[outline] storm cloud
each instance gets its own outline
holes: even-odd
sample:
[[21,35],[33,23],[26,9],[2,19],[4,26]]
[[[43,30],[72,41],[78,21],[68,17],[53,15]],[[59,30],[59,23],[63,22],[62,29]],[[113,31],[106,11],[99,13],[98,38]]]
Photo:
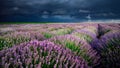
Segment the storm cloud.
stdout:
[[120,17],[117,15],[120,15],[120,7],[119,9],[120,3],[119,5],[120,1],[120,0],[1,0],[0,3],[0,15],[38,15],[42,17],[48,16],[47,17],[51,16],[55,16],[59,15],[63,16],[66,15],[72,18],[74,17],[77,18],[84,16],[84,17],[88,15],[89,14],[91,14],[93,16],[113,16]]

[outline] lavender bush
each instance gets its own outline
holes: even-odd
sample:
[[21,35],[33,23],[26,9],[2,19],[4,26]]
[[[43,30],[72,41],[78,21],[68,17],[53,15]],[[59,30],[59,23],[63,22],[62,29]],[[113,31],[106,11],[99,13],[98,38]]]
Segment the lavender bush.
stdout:
[[19,44],[23,42],[27,42],[30,41],[30,38],[19,35],[20,36],[12,36],[8,37],[4,36],[5,37],[0,37],[0,50],[5,49],[11,47],[16,44]]
[[112,67],[116,68],[120,67],[120,60],[119,62],[120,58],[119,55],[120,57],[120,32],[112,33],[111,31],[111,33],[103,35],[100,39],[93,40],[95,41],[93,42],[92,43],[93,48],[94,48],[98,51],[101,56],[101,62],[99,66],[99,67],[104,68],[114,68]]
[[31,40],[37,39],[38,40],[44,40],[45,39],[43,35],[39,33],[33,32],[28,32],[30,33],[26,32],[14,32],[14,33],[3,35],[5,36],[0,36],[0,50],[5,49],[3,48],[8,48],[21,43],[30,41]]
[[90,68],[84,60],[78,56],[75,56],[72,52],[67,49],[65,49],[60,46],[58,46],[51,42],[47,41],[40,41],[42,42],[36,41],[31,41],[31,42],[20,44],[22,45],[16,46],[15,46],[6,50],[4,50],[0,51],[0,66],[3,68]]
[[60,29],[52,31],[53,34],[58,35],[63,35],[72,33],[73,29],[71,28],[63,28],[65,29]]
[[67,35],[63,36],[57,36],[53,38],[50,39],[50,41],[54,42],[54,43],[62,45],[66,48],[70,49],[72,51],[77,55],[80,56],[87,61],[90,66],[94,66],[100,63],[98,62],[100,61],[98,61],[100,57],[95,50],[92,49],[92,48],[87,42],[80,39],[74,36],[70,35]]

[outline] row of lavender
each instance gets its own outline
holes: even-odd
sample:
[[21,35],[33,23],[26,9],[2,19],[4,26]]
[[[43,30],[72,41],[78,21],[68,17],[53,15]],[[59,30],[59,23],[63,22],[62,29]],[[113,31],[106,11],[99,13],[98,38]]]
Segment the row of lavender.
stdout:
[[[117,68],[120,66],[120,61],[119,63],[120,57],[120,33],[119,28],[120,28],[119,24],[39,24],[35,25],[33,24],[29,24],[27,25],[1,25],[0,32],[0,67],[5,68],[108,68],[112,67]],[[32,41],[34,40],[39,40],[37,41]]]

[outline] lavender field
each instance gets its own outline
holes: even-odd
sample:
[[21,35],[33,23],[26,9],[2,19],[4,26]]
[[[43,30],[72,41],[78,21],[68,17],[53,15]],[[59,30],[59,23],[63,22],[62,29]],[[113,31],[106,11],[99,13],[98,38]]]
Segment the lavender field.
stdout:
[[100,23],[102,24],[94,23],[83,23],[79,24],[75,23],[76,24],[63,23],[65,24],[1,24],[0,27],[0,68],[120,68],[120,24],[106,24]]

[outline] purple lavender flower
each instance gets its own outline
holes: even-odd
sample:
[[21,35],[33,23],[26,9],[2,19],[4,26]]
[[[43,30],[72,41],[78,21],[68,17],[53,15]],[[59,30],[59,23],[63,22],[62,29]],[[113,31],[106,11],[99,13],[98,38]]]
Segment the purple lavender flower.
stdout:
[[[60,66],[65,67],[66,65],[66,61],[67,63],[68,68],[69,67],[71,67],[71,65],[75,62],[77,66],[78,65],[81,66],[81,62],[82,62],[86,63],[84,65],[85,67],[83,68],[89,67],[85,61],[81,58],[77,56],[74,55],[70,50],[66,50],[66,49],[58,45],[55,45],[54,43],[47,41],[35,41],[37,40],[29,42],[28,43],[24,43],[19,46],[15,46],[6,50],[4,50],[0,51],[0,52],[2,55],[0,56],[0,60],[1,62],[0,63],[3,68],[5,66],[9,68],[10,67],[24,67],[22,68],[27,67],[37,67],[39,68],[40,65],[40,68],[45,67],[62,67]],[[67,60],[69,57],[70,55],[71,57],[71,59]],[[5,59],[4,61],[1,59]],[[10,63],[9,65],[6,63]],[[75,68],[75,65],[73,66],[72,67],[74,67]],[[17,62],[15,63],[12,62]],[[63,53],[64,51],[64,55]],[[68,63],[69,65],[68,67]],[[28,44],[30,45],[27,45]],[[18,55],[15,55],[16,54]],[[4,58],[5,57],[7,58]]]
[[71,35],[66,35],[64,36],[57,36],[53,38],[49,39],[51,41],[57,44],[59,44],[66,48],[67,49],[71,50],[73,53],[80,56],[84,59],[89,63],[91,63],[91,65],[99,63],[99,61],[96,62],[97,59],[98,61],[100,57],[96,51],[92,49],[94,48],[90,47],[92,46],[87,43],[87,42],[76,37]]

